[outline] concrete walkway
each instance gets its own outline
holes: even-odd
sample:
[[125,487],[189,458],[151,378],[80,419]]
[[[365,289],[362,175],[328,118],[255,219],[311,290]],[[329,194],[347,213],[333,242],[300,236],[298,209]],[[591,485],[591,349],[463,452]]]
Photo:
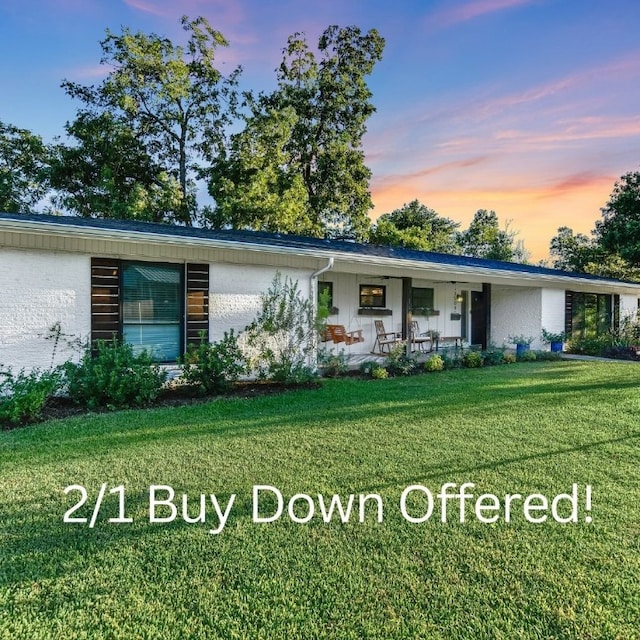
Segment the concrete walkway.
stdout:
[[562,352],[562,359],[571,360],[594,361],[612,362],[621,363],[640,364],[640,359],[632,360],[613,358],[609,358],[597,356],[582,355],[566,353]]

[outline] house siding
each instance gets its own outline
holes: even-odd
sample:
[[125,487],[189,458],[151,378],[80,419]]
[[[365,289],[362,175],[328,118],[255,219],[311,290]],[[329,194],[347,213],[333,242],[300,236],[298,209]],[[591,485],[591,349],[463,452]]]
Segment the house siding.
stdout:
[[638,302],[640,295],[620,295],[620,315],[621,319],[631,316],[635,317],[638,312]]
[[[508,335],[523,335],[533,337],[532,348],[539,349],[543,346],[541,341],[542,315],[542,288],[522,288],[495,286],[492,289],[491,312],[491,342],[499,346],[508,341]],[[561,312],[564,312],[564,298],[562,302]]]
[[240,333],[255,318],[260,306],[260,295],[268,290],[276,273],[298,282],[299,289],[303,297],[309,297],[309,280],[312,270],[266,268],[256,266],[221,264],[217,263],[210,266],[210,296],[209,301],[210,341],[219,341],[223,336],[225,331],[233,330]]
[[541,293],[541,324],[540,333],[543,328],[551,333],[562,333],[565,329],[565,289],[543,289]]
[[[91,295],[90,276],[90,257],[74,254],[4,249],[0,252],[0,289],[2,296],[0,307],[0,365],[21,369],[45,368],[51,366],[54,347],[53,341],[45,340],[54,324],[59,323],[63,333],[70,338],[88,339],[90,332],[90,299]],[[55,365],[77,356],[78,352],[70,348],[62,339],[56,349]]]

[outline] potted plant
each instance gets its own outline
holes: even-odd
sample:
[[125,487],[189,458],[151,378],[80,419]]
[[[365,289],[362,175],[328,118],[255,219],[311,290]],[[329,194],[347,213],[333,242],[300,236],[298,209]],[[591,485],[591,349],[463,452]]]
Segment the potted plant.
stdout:
[[543,328],[542,331],[542,339],[545,344],[549,344],[551,352],[557,353],[562,351],[564,343],[566,339],[566,334],[564,331],[560,332],[550,332]]
[[534,337],[521,335],[516,335],[512,336],[508,336],[507,341],[512,344],[516,344],[516,355],[519,359],[523,355],[525,351],[529,350],[530,346],[534,339]]

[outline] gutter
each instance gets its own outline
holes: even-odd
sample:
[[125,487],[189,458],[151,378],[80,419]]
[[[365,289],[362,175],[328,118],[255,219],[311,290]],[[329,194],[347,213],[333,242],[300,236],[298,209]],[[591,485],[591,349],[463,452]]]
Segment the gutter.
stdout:
[[332,256],[328,258],[328,263],[324,266],[312,273],[309,277],[310,282],[309,293],[310,299],[313,307],[314,313],[317,312],[317,278],[324,273],[329,271],[333,269],[334,265],[334,257]]
[[[313,312],[315,317],[317,313],[317,309],[318,305],[317,300],[317,277],[333,269],[334,265],[334,257],[330,256],[326,265],[315,271],[309,276],[310,285],[309,288],[309,295]],[[318,337],[315,331],[313,339],[314,343],[314,347],[311,358],[315,359],[315,362],[311,363],[313,370],[317,369],[317,349]]]

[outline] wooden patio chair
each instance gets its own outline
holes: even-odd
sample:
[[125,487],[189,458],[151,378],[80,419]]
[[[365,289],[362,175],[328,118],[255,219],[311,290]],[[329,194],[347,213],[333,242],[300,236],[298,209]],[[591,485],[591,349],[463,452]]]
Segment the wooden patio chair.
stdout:
[[[374,343],[374,347],[372,353],[378,353],[383,354],[386,348],[387,353],[390,353],[391,347],[401,341],[401,338],[399,334],[395,332],[387,332],[385,328],[382,320],[375,320],[374,323],[376,331],[376,339]],[[376,352],[376,344],[378,348]]]
[[[411,323],[411,344],[416,346],[419,351],[426,352],[432,351],[434,346],[432,337],[430,332],[420,332],[419,323],[415,319]],[[429,348],[427,350],[427,344]]]
[[362,334],[362,329],[347,332],[343,325],[326,324],[326,335],[335,343],[341,343],[343,342],[347,345],[364,342],[364,338]]

